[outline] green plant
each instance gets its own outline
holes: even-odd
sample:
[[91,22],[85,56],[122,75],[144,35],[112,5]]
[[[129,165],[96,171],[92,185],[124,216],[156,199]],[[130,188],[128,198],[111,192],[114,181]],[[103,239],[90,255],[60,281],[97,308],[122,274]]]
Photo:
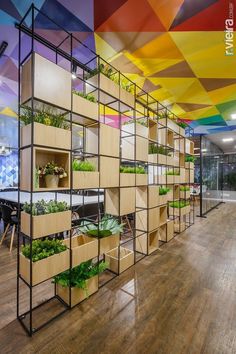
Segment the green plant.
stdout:
[[145,127],[148,127],[147,119],[143,118],[137,119],[132,118],[134,119],[131,119],[122,123],[122,125],[137,124],[141,125]]
[[96,168],[93,164],[86,160],[84,161],[80,161],[76,159],[74,159],[72,165],[73,172],[74,171],[81,171],[92,172],[96,170]]
[[143,174],[147,173],[145,171],[145,168],[141,166],[120,166],[120,173],[130,173]]
[[169,206],[173,208],[182,208],[186,206],[190,205],[189,201],[179,200],[181,201],[174,201],[169,203]]
[[101,262],[96,264],[92,263],[92,260],[88,260],[90,261],[84,262],[70,270],[68,270],[54,277],[53,282],[62,286],[63,287],[73,287],[82,289],[87,293],[87,297],[89,295],[88,292],[86,281],[87,280],[99,274],[105,270],[107,268],[108,264],[105,262]]
[[185,162],[190,162],[194,163],[196,158],[193,156],[186,156],[185,158]]
[[179,176],[180,174],[180,172],[178,171],[173,170],[169,170],[168,172],[167,170],[165,174],[168,175],[174,175]]
[[149,144],[149,154],[157,154],[168,155],[168,150],[162,146],[158,146],[158,145],[151,143],[153,144]]
[[23,211],[34,216],[47,214],[61,212],[65,211],[69,209],[69,207],[67,203],[63,201],[64,202],[54,201],[56,200],[51,200],[48,202],[44,201],[44,199],[41,200],[36,202],[37,203],[32,203],[32,207],[31,208],[31,204],[26,202],[23,206]]
[[[44,240],[36,240],[32,241],[32,261],[35,262],[53,255],[56,254],[60,253],[66,250],[67,248],[62,242],[62,240],[57,240],[55,239],[51,240],[47,238]],[[27,258],[30,259],[30,244],[21,247],[22,254]]]
[[49,126],[57,127],[58,128],[69,129],[69,125],[66,121],[66,116],[63,114],[56,113],[51,109],[43,107],[41,110],[34,111],[30,108],[25,106],[22,106],[23,110],[22,114],[20,116],[20,120],[26,125],[31,124],[33,121],[39,123]]
[[94,95],[88,93],[87,95],[86,93],[75,90],[73,90],[73,93],[90,101],[91,102],[97,103],[95,102],[97,102],[96,99]]
[[190,191],[190,187],[188,186],[180,186],[180,191],[182,192],[186,191]]
[[188,127],[188,123],[187,125],[185,122],[179,121],[181,122],[177,122],[177,125],[184,129]]
[[48,175],[56,175],[60,177],[58,178],[62,178],[67,177],[67,173],[64,169],[63,167],[59,166],[53,161],[49,162],[44,166],[38,168],[38,174],[40,177]]
[[159,190],[159,195],[166,195],[170,190],[170,188],[162,187],[160,187]]
[[105,237],[122,232],[123,232],[123,226],[126,224],[119,224],[119,223],[117,219],[113,217],[108,215],[104,215],[100,222],[96,224],[88,221],[82,221],[82,223],[80,227],[79,228],[80,232],[90,235],[94,237],[101,238]]

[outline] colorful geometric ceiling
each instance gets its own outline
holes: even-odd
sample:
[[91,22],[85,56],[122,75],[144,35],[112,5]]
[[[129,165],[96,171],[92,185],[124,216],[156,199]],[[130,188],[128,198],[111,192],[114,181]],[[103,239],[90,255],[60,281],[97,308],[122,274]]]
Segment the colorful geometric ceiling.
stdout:
[[[70,32],[74,33],[80,40],[107,60],[180,117],[190,123],[196,133],[213,133],[235,129],[236,121],[231,120],[231,114],[236,112],[236,48],[234,56],[225,56],[225,21],[229,16],[231,0],[87,0],[36,0],[34,4]],[[19,21],[31,4],[31,0],[2,0],[0,4],[0,41],[5,40],[9,44],[4,56],[0,60],[0,140],[7,133],[10,139],[14,142],[14,135],[13,131],[16,124],[17,94],[17,56],[18,34],[13,24]],[[37,26],[49,34],[52,40],[59,38],[59,32],[46,23],[38,21]]]

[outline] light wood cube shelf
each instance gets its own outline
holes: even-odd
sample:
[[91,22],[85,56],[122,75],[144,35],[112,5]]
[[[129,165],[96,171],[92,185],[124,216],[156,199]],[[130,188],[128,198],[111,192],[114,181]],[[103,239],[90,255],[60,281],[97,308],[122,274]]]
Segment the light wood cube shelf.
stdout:
[[[130,267],[134,264],[134,251],[123,247],[118,248],[118,247],[114,249],[105,254],[105,260],[108,264],[108,268],[112,271],[117,274],[120,274]],[[120,262],[120,267],[119,265]]]
[[[71,110],[71,73],[54,63],[34,52],[31,57],[24,63],[22,68],[21,83],[22,90],[21,93],[21,104],[24,104],[30,100],[34,93],[34,98],[39,100],[56,106],[66,110]],[[34,87],[32,87],[32,73],[33,75],[33,81]],[[33,69],[33,60],[34,62],[34,72]]]
[[93,121],[98,121],[99,113],[99,107],[98,103],[92,102],[86,99],[85,98],[73,93],[72,98],[72,112],[76,114],[77,115],[72,118],[74,118],[73,120],[81,124],[82,125],[88,125],[90,121],[90,125]]
[[129,188],[123,187],[125,188],[114,188],[106,189],[105,192],[105,213],[117,216],[127,215],[131,213],[135,212],[135,187],[127,187]]

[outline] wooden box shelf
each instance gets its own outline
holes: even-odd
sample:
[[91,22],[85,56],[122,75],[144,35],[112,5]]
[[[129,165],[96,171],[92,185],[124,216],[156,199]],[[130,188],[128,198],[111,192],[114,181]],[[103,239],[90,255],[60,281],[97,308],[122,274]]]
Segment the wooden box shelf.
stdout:
[[98,121],[99,113],[99,108],[98,103],[92,102],[78,95],[73,93],[72,98],[72,112],[77,113],[75,114],[79,115],[83,117],[86,117],[94,121]]
[[158,207],[154,208],[144,210],[140,210],[136,212],[135,228],[138,230],[145,231],[152,231],[158,228],[160,224],[160,212]]
[[167,207],[166,205],[164,206],[160,206],[159,211],[160,211],[160,215],[159,220],[160,220],[159,224],[161,227],[164,223],[165,225],[167,221]]
[[40,238],[40,237],[52,235],[57,233],[66,231],[71,229],[71,211],[70,210],[66,211],[36,216],[32,216],[32,234],[30,234],[30,223],[31,215],[23,211],[21,213],[21,232],[28,236],[30,236],[34,239]]
[[[78,265],[83,262],[90,260],[98,256],[98,239],[84,235],[80,234],[82,235],[77,235],[72,237],[71,241],[72,259],[72,268]],[[70,241],[71,240],[67,239],[62,242],[69,248],[70,246]]]
[[136,174],[136,185],[139,186],[144,186],[148,184],[148,174],[144,173],[146,174]]
[[[51,126],[48,126],[40,123],[34,122],[34,135],[33,144],[38,145],[61,149],[65,149],[70,150],[71,148],[71,131]],[[22,127],[21,130],[21,147],[27,146],[31,144],[31,131],[32,123]]]
[[167,118],[163,118],[159,120],[159,122],[161,125],[166,126],[176,133],[179,134],[179,125],[176,124],[174,120]]
[[[22,68],[21,85],[21,104],[25,103],[31,99],[34,92],[34,98],[39,100],[63,108],[61,109],[70,110],[71,108],[71,73],[65,70],[56,64],[44,58],[37,53],[33,53],[31,57],[24,63]],[[34,59],[34,66],[33,79],[34,87],[32,87],[32,81],[33,61]]]
[[185,231],[186,227],[186,223],[184,221],[178,222],[175,221],[174,226],[174,232],[176,233],[180,233],[184,231]]
[[157,124],[154,120],[150,119],[148,119],[148,138],[151,140],[155,141],[157,140],[158,132]]
[[102,156],[100,156],[100,187],[103,188],[107,188],[118,187],[119,185],[119,168],[120,168],[119,164],[119,160],[118,158],[114,158]]
[[[118,247],[114,249],[105,254],[105,261],[108,262],[108,269],[109,269],[114,272],[114,273],[119,274],[123,272],[134,264],[134,253],[132,250],[122,247],[120,247],[120,251]],[[119,260],[120,262],[120,269],[119,266]]]
[[98,188],[99,186],[99,172],[93,171],[88,171],[90,172],[84,171],[73,171],[73,189],[81,189]]
[[122,137],[127,137],[131,135],[135,135],[135,134],[142,137],[147,138],[148,138],[148,128],[138,123],[131,123],[129,124],[124,124],[122,127]]
[[[93,277],[86,280],[86,284],[87,292],[83,289],[74,287],[71,288],[71,307],[73,307],[81,302],[93,294],[98,291],[98,277],[97,275]],[[59,284],[57,284],[56,287],[56,294],[68,305],[70,305],[70,291],[69,287],[63,287]]]
[[117,216],[126,215],[135,212],[135,187],[130,187],[126,188],[114,188],[106,189],[105,192],[105,212],[109,214]]
[[157,163],[159,164],[163,164],[164,166],[167,162],[167,156],[162,154],[157,154]]
[[172,131],[168,129],[167,130],[167,145],[171,147],[174,147],[174,135],[173,131]]
[[189,199],[190,197],[190,190],[188,191],[180,191],[180,198],[183,199]]
[[188,169],[194,169],[194,163],[192,162],[185,162],[185,168]]
[[20,187],[22,190],[31,191],[31,173],[34,173],[33,191],[47,191],[52,189],[46,187],[44,178],[38,178],[39,186],[37,185],[36,168],[41,167],[52,161],[58,165],[63,167],[67,173],[67,177],[59,179],[59,184],[58,188],[52,188],[57,190],[70,189],[70,152],[61,151],[59,150],[34,147],[33,150],[33,167],[30,166],[31,158],[31,149],[27,148],[21,151],[21,164],[20,168],[21,178]]
[[144,187],[136,188],[136,207],[141,208],[152,208],[158,206],[159,202],[159,187],[155,185]]
[[159,234],[158,230],[156,230],[151,232],[140,234],[142,233],[137,233],[135,240],[135,247],[136,251],[146,255],[148,255],[152,253],[158,249],[159,247]]
[[158,198],[158,204],[156,205],[163,205],[167,204],[167,194],[165,195],[159,195]]
[[120,155],[120,130],[116,128],[114,128],[108,125],[100,123],[100,152],[99,150],[100,155],[102,155],[114,157],[119,157]]
[[120,240],[120,233],[105,237],[99,239],[99,255],[105,254],[111,250],[119,246]]
[[131,173],[120,173],[120,186],[125,187],[135,186],[135,174]]
[[125,136],[127,137],[122,137],[122,150],[121,155],[122,159],[127,159],[140,161],[145,162],[149,161],[148,160],[148,139],[136,135],[131,137]]
[[173,240],[174,234],[174,222],[173,220],[169,220],[166,224],[163,225],[158,229],[159,233],[159,240],[165,242],[169,242],[172,238]]
[[194,183],[194,170],[192,169],[186,169],[185,172],[185,183]]
[[188,154],[194,155],[194,142],[189,140],[190,139],[185,139],[185,152]]
[[[43,259],[36,262],[32,262],[32,285],[36,285],[68,269],[69,269],[70,265],[69,250],[51,256]],[[20,253],[20,274],[25,281],[30,285],[30,260]]]
[[173,207],[169,206],[169,215],[177,216],[181,217],[179,216],[183,216],[189,213],[190,213],[190,205],[180,208],[171,208]]

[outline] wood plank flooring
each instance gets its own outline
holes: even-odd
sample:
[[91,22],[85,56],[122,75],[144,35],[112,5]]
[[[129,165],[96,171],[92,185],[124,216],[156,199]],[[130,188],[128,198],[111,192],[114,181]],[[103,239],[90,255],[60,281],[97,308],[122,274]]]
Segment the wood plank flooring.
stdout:
[[4,245],[0,251],[0,327],[0,354],[13,353],[48,353],[121,354],[147,354],[236,354],[236,348],[236,204],[222,204],[218,210],[212,211],[206,219],[196,218],[196,224],[168,244],[164,245],[161,250],[146,258],[114,280],[89,299],[64,315],[31,338],[27,337],[15,318],[15,253],[11,257]]

